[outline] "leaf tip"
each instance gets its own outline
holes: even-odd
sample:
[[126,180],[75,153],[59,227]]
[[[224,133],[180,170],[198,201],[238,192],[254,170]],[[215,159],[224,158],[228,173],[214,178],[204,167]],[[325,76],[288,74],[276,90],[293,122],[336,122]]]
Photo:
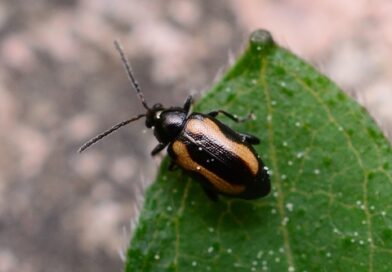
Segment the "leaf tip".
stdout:
[[271,34],[269,31],[263,29],[260,29],[253,31],[251,35],[250,36],[250,47],[254,50],[258,52],[264,52],[269,49],[275,46],[275,43]]

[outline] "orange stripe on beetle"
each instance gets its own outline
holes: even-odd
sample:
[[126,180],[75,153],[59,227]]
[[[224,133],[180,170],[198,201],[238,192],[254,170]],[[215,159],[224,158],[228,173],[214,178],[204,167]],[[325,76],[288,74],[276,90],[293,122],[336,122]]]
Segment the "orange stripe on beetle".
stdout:
[[208,118],[204,118],[203,120],[193,119],[188,121],[187,126],[187,130],[194,134],[203,135],[207,135],[212,141],[219,142],[222,146],[222,148],[234,154],[240,158],[247,166],[249,168],[253,175],[257,175],[259,168],[259,163],[253,152],[249,149],[246,145],[237,143],[229,139],[223,134],[218,125]]
[[172,146],[173,150],[177,156],[176,163],[185,169],[188,170],[199,173],[203,176],[215,186],[218,189],[223,193],[236,195],[244,191],[245,187],[241,185],[233,185],[227,182],[212,172],[197,163],[190,157],[189,153],[185,144],[179,141],[175,141]]

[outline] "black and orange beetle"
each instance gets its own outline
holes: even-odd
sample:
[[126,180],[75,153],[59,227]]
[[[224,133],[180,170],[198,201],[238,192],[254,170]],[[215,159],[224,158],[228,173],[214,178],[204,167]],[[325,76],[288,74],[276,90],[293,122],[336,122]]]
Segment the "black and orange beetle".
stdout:
[[270,181],[267,169],[252,146],[257,144],[261,141],[253,135],[236,132],[215,118],[219,114],[223,114],[234,121],[241,122],[239,118],[223,110],[217,110],[206,114],[194,112],[189,113],[193,98],[189,95],[182,107],[176,107],[164,108],[159,102],[150,108],[146,102],[123,51],[116,40],[115,46],[119,53],[130,80],[146,112],[116,125],[93,138],[80,147],[79,152],[83,151],[104,137],[123,126],[146,116],[145,124],[147,128],[153,128],[155,136],[159,143],[152,151],[150,155],[154,156],[167,147],[171,162],[169,169],[173,169],[176,165],[193,175],[197,176],[202,187],[211,200],[217,200],[219,194],[244,199],[256,199],[267,195],[270,191]]

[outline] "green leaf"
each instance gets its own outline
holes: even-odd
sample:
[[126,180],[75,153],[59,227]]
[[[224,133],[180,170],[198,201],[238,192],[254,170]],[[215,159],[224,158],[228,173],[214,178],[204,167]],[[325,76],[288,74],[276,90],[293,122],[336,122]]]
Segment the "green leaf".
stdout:
[[239,131],[251,133],[261,138],[262,143],[255,147],[271,171],[273,191],[264,199],[250,201],[221,197],[218,203],[210,202],[198,184],[181,171],[167,172],[168,158],[163,161],[157,180],[148,190],[144,206],[127,255],[126,271],[390,271],[392,264],[392,157],[391,146],[364,109],[350,99],[332,82],[309,65],[288,51],[276,45],[267,31],[259,30],[251,35],[249,47],[223,79],[198,104],[195,111],[206,112],[220,108],[239,115],[246,115],[252,110],[257,119],[237,125],[225,118],[221,119]]

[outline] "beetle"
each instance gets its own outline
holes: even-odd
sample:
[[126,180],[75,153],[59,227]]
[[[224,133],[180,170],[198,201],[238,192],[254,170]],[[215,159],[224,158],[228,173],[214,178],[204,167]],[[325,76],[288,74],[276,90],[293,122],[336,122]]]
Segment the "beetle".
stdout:
[[134,76],[129,63],[119,43],[115,40],[114,45],[119,53],[129,79],[146,112],[130,119],[119,123],[108,130],[96,136],[81,146],[78,152],[81,152],[116,130],[145,116],[145,126],[153,131],[158,143],[151,153],[153,157],[166,147],[171,161],[168,169],[172,170],[177,166],[196,177],[208,197],[212,200],[216,201],[220,195],[244,199],[256,199],[267,195],[270,191],[270,181],[268,170],[253,147],[261,142],[255,135],[237,132],[217,119],[218,114],[222,114],[236,122],[240,122],[247,119],[241,119],[223,110],[216,110],[208,113],[190,112],[192,101],[192,96],[188,96],[183,106],[166,108],[158,102],[149,108],[137,81]]

